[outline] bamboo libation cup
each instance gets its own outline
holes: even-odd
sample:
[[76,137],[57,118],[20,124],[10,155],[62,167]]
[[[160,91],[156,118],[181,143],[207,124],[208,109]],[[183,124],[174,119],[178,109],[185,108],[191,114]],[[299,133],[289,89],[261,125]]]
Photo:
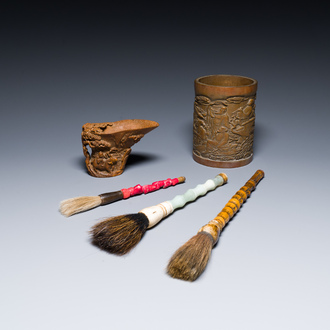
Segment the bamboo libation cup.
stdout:
[[[131,152],[131,147],[142,139],[143,136],[159,126],[157,122],[148,120],[130,119],[115,122],[95,123],[86,123],[82,128],[81,140],[82,139],[83,152],[86,158],[85,163],[89,174],[96,177],[111,177],[119,175],[123,173],[127,160]],[[88,146],[92,150],[89,154]]]

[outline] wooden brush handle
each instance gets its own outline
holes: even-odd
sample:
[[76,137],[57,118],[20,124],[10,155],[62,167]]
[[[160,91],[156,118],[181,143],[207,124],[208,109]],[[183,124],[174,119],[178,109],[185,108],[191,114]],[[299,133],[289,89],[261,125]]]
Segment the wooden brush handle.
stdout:
[[140,211],[140,212],[145,214],[148,217],[149,223],[148,229],[152,227],[165,217],[170,214],[175,210],[182,207],[187,203],[196,200],[200,196],[205,195],[208,191],[213,190],[217,187],[222,185],[227,182],[228,179],[225,173],[221,173],[213,179],[209,179],[203,184],[199,184],[193,189],[188,189],[185,194],[175,196],[172,200],[161,203],[157,205],[146,208]]
[[201,228],[198,232],[205,232],[210,233],[214,240],[214,244],[216,243],[222,230],[232,217],[235,215],[242,205],[250,195],[251,193],[256,187],[260,180],[264,177],[264,173],[262,170],[258,170],[245,184],[243,187],[241,187],[229,201],[218,215],[206,225]]

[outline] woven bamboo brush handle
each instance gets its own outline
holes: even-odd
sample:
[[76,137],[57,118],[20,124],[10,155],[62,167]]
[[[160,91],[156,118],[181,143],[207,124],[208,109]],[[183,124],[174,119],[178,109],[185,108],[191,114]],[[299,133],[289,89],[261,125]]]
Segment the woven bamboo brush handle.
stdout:
[[152,227],[165,217],[172,213],[175,210],[182,207],[186,204],[195,200],[200,196],[205,195],[209,191],[213,190],[217,187],[222,185],[227,182],[228,179],[225,173],[221,173],[213,179],[209,179],[203,184],[198,184],[195,188],[187,190],[184,194],[178,195],[171,200],[170,201],[166,201],[157,205],[146,208],[140,211],[140,212],[145,214],[148,218],[149,222],[148,228]]
[[149,185],[143,185],[143,186],[139,184],[133,187],[122,189],[118,191],[105,193],[98,195],[101,199],[101,205],[105,205],[121,199],[126,199],[133,196],[141,194],[146,194],[157,190],[162,188],[166,188],[181,183],[185,181],[185,177],[181,176],[181,177],[171,179],[169,178],[165,180],[156,181]]
[[200,229],[199,232],[206,232],[210,234],[214,241],[214,245],[217,242],[221,231],[229,221],[237,212],[256,187],[260,180],[264,177],[264,173],[262,170],[258,170],[245,184],[245,185],[238,190],[235,194],[228,202],[219,214],[212,220],[207,224]]

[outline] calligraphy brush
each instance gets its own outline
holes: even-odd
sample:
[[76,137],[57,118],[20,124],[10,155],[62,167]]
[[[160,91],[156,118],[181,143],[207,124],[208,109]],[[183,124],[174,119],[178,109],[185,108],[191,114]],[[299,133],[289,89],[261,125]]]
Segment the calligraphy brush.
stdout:
[[123,255],[127,253],[139,243],[147,229],[152,227],[175,210],[182,207],[187,203],[195,200],[200,196],[205,195],[208,191],[213,190],[218,186],[220,186],[227,182],[227,176],[222,172],[213,179],[209,179],[203,184],[199,184],[193,189],[189,189],[183,195],[178,195],[169,201],[166,201],[155,206],[148,207],[143,209],[137,213],[117,216],[106,219],[94,225],[91,230],[92,242],[100,248],[114,254]]
[[189,281],[195,281],[201,274],[207,265],[213,247],[217,242],[221,231],[228,222],[240,208],[241,206],[246,200],[259,182],[264,177],[264,173],[262,170],[258,170],[234,196],[229,201],[217,216],[207,224],[200,229],[197,234],[190,239],[175,252],[169,262],[167,268],[167,273],[174,278]]
[[81,196],[64,200],[60,204],[59,210],[64,216],[68,217],[74,214],[92,209],[101,205],[105,205],[119,200],[128,198],[137,195],[144,193],[145,194],[155,191],[161,188],[166,188],[181,183],[185,181],[185,177],[182,176],[177,178],[158,181],[155,182],[150,185],[137,185],[133,187],[112,192],[105,193],[95,196]]

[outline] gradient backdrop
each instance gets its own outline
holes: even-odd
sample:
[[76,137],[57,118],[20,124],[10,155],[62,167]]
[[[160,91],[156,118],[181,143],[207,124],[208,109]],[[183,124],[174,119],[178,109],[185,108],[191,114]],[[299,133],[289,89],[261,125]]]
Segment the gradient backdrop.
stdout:
[[[0,95],[1,196],[0,245],[1,263],[0,328],[13,330],[120,329],[126,330],[173,329],[328,329],[330,296],[329,183],[329,123],[330,55],[328,14],[324,8],[278,8],[247,5],[214,7],[209,3],[181,6],[172,4],[147,6],[140,3],[132,7],[127,4],[110,8],[57,6],[45,5],[37,8],[4,5],[1,10]],[[242,75],[255,78],[259,83],[256,106],[255,158],[251,164],[237,169],[217,169],[200,165],[192,160],[193,80],[200,76],[217,73]],[[117,257],[101,251],[90,243],[88,231],[97,219],[139,210],[172,198],[220,173],[225,172],[229,178],[228,184],[177,211],[145,235],[139,245],[126,257]],[[161,125],[134,146],[124,173],[120,176],[102,179],[91,177],[86,173],[80,138],[83,123],[114,121],[134,118],[155,120]],[[204,274],[193,284],[169,278],[164,271],[172,253],[217,214],[232,196],[259,167],[267,175],[222,234]],[[59,201],[81,195],[92,195],[182,175],[188,179],[184,184],[103,207],[66,219],[58,211]]]

